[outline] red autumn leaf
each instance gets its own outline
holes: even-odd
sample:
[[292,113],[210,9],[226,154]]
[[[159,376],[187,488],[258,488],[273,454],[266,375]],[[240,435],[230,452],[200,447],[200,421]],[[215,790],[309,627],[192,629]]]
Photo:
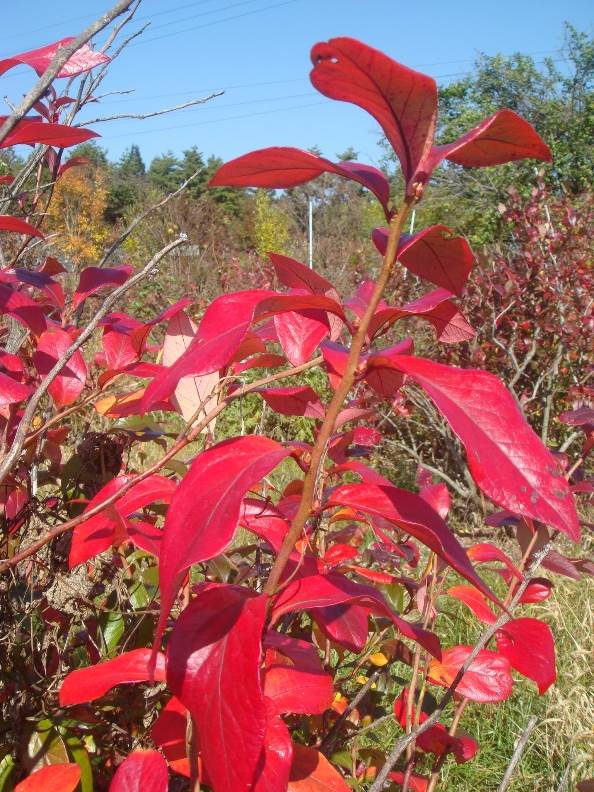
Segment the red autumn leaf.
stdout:
[[280,717],[275,715],[270,701],[265,698],[267,720],[265,736],[265,748],[263,760],[259,769],[258,777],[255,783],[250,789],[254,792],[278,792],[287,790],[290,770],[293,757],[293,745],[288,728]]
[[186,753],[186,741],[188,725],[186,707],[173,695],[160,713],[150,732],[151,739],[162,751],[170,768],[175,772],[188,777],[190,776],[189,762]]
[[434,146],[430,156],[431,170],[444,158],[466,167],[491,166],[526,158],[530,158],[550,162],[552,158],[551,151],[530,124],[511,110],[503,109],[484,120],[477,126],[450,144]]
[[[151,320],[143,324],[125,314],[115,314],[109,315],[117,317],[124,322],[124,327],[131,328],[131,337],[132,343],[140,356],[143,353],[146,347],[151,330],[160,323],[168,321],[176,315],[179,311],[183,310],[192,304],[192,300],[188,298],[182,298],[166,308],[159,314]],[[120,327],[121,321],[117,321],[117,329],[124,329]]]
[[520,673],[536,682],[541,695],[556,681],[556,669],[554,640],[549,627],[544,622],[531,618],[519,618],[511,621],[497,631],[496,636],[497,646],[499,653],[508,659],[512,667]]
[[331,173],[358,182],[374,193],[386,211],[390,195],[390,185],[384,174],[374,167],[354,162],[333,163],[326,159],[310,152],[291,147],[271,147],[250,152],[226,163],[219,168],[209,183],[209,187],[224,186],[277,188],[290,188],[310,181],[323,173]]
[[287,256],[271,252],[267,254],[274,267],[277,276],[283,285],[289,288],[306,290],[314,294],[325,295],[330,296],[336,299],[338,295],[334,286],[314,270],[302,263]]
[[110,268],[88,267],[81,271],[78,285],[73,296],[73,307],[76,308],[92,294],[96,292],[103,287],[109,285],[119,286],[126,282],[133,271],[133,267],[129,265],[123,265],[116,268]]
[[79,766],[75,763],[67,764],[54,764],[41,768],[16,785],[14,792],[58,792],[74,792],[80,781],[81,773]]
[[295,387],[272,388],[264,388],[256,390],[274,411],[284,415],[294,415],[321,420],[324,416],[324,408],[317,393],[309,386],[293,386]]
[[11,377],[1,372],[0,373],[0,407],[20,402],[28,397],[32,392],[32,388],[28,386],[21,384]]
[[118,371],[135,362],[138,360],[138,353],[132,344],[131,339],[129,334],[117,331],[108,327],[105,328],[102,340],[102,344],[105,355],[105,360],[108,370],[113,371]]
[[29,329],[36,335],[39,336],[44,332],[47,326],[47,322],[44,314],[39,304],[25,294],[16,291],[4,284],[0,284],[0,311],[10,316]]
[[519,602],[523,604],[541,602],[550,598],[552,592],[553,584],[548,580],[544,578],[533,578],[530,582],[521,596]]
[[403,635],[417,642],[435,657],[440,656],[439,641],[434,634],[404,620],[393,612],[380,592],[373,587],[359,584],[340,574],[332,573],[323,575],[311,575],[293,580],[276,598],[273,608],[273,621],[277,621],[283,614],[300,610],[313,610],[338,605],[361,605],[374,613],[388,618]]
[[275,553],[278,553],[290,526],[286,518],[276,509],[266,502],[251,498],[246,498],[243,503],[239,521],[240,525],[263,539],[271,546]]
[[[98,134],[90,130],[56,123],[46,123],[25,117],[22,121],[18,122],[14,128],[0,143],[0,149],[16,145],[27,145],[43,144],[60,148],[65,148],[85,142],[92,138],[98,137]],[[3,116],[0,119],[0,125],[5,121],[7,117]]]
[[[200,408],[200,418],[204,417],[216,404],[216,396],[212,395],[219,382],[219,375],[217,371],[198,377],[187,377],[180,380],[175,390],[171,400],[185,421],[190,421]],[[169,320],[163,345],[163,354],[162,361],[165,368],[173,365],[189,347],[196,333],[196,327],[185,311],[179,311]],[[209,426],[210,431],[214,432],[216,420],[212,420]]]
[[109,792],[167,792],[168,786],[168,776],[167,765],[161,753],[155,750],[137,750],[128,755],[124,761],[119,766],[110,784]]
[[354,103],[370,113],[379,123],[398,156],[406,183],[413,178],[419,165],[429,152],[433,141],[436,120],[437,102],[437,91],[435,81],[430,77],[405,67],[378,51],[356,40],[349,38],[334,38],[327,42],[317,44],[313,47],[311,55],[314,66],[310,75],[314,87],[329,98]]
[[332,606],[316,608],[311,614],[314,621],[329,640],[357,654],[361,652],[365,646],[368,638],[370,608],[359,605],[334,605]]
[[560,530],[576,542],[579,538],[580,530],[574,502],[567,481],[559,470],[555,459],[527,423],[511,394],[496,376],[480,370],[451,367],[422,358],[399,356],[393,363],[425,390],[466,448],[469,467],[475,481],[487,496],[504,508],[540,521]]
[[178,590],[183,575],[191,565],[214,557],[223,551],[231,541],[238,523],[243,498],[248,490],[290,454],[291,450],[266,437],[251,435],[223,441],[198,455],[173,496],[165,521],[160,560],[161,612],[160,626],[162,627]]
[[489,543],[478,543],[466,549],[466,552],[469,558],[476,563],[485,563],[494,561],[498,561],[504,564],[511,573],[519,580],[523,580],[523,575],[507,555],[501,550],[495,546]]
[[265,663],[264,694],[271,702],[274,713],[279,715],[287,713],[300,714],[320,714],[330,707],[334,693],[332,677],[324,671],[317,650],[311,643],[274,632],[269,632],[265,638],[265,645],[269,647],[266,652]]
[[[510,671],[510,664],[507,658],[495,652],[488,650],[481,650],[464,675],[456,688],[457,693],[468,698],[472,701],[483,703],[503,701],[511,695],[513,682]],[[428,672],[428,677],[433,683],[445,687],[449,687],[474,647],[461,645],[443,651],[441,661],[435,660],[431,661]]]
[[[57,407],[69,405],[76,400],[85,387],[87,375],[87,369],[82,353],[78,349],[63,367],[49,386],[48,391]],[[70,346],[73,340],[68,332],[60,328],[53,327],[42,333],[33,358],[34,364],[38,372],[42,377],[46,376]]]
[[349,792],[350,788],[340,774],[330,763],[322,753],[311,747],[293,744],[293,756],[287,792]]
[[442,483],[421,486],[419,492],[420,496],[445,520],[449,512],[451,504],[451,500],[449,492],[446,485]]
[[[471,271],[475,257],[466,239],[455,235],[450,229],[442,225],[428,227],[413,235],[402,234],[396,259],[412,273],[438,286],[460,295]],[[372,234],[373,241],[380,253],[384,255],[386,250],[388,233],[385,228],[375,228]]]
[[152,381],[147,388],[142,403],[143,411],[150,410],[156,402],[161,401],[171,395],[183,377],[205,375],[219,370],[229,364],[246,336],[251,325],[256,305],[274,292],[263,290],[251,290],[221,296],[215,299],[208,307],[201,321],[197,332],[187,351],[178,358],[175,363]]
[[[140,648],[126,652],[113,659],[70,672],[63,681],[59,693],[60,705],[64,707],[89,702],[103,696],[114,686],[124,683],[144,682],[149,680],[149,671],[148,667],[151,654],[151,649]],[[155,680],[160,681],[165,681],[165,658],[163,654],[158,653],[155,671]]]
[[[162,500],[169,503],[177,485],[173,480],[153,474],[132,487],[129,491],[113,504],[75,527],[69,555],[69,567],[71,568],[106,550],[115,543],[120,543],[128,537],[129,525],[125,518],[134,512],[155,501]],[[132,477],[125,475],[114,478],[99,491],[88,504],[85,511],[89,511],[113,495],[129,482]]]
[[398,320],[410,317],[418,317],[431,323],[435,329],[439,340],[444,343],[458,343],[469,340],[476,334],[474,330],[454,303],[449,298],[452,294],[444,289],[438,289],[400,307],[386,308],[375,313],[370,324],[369,333],[372,338],[384,332]]
[[175,625],[168,643],[167,680],[169,687],[191,713],[197,727],[203,760],[213,787],[218,792],[236,792],[249,789],[257,778],[259,762],[264,749],[267,724],[266,708],[260,680],[261,635],[266,616],[267,596],[254,596],[250,590],[234,586],[218,586],[201,592],[182,613]]
[[21,234],[43,238],[43,234],[39,229],[23,220],[12,216],[0,215],[0,231],[4,231],[15,232]]
[[92,164],[90,159],[83,157],[79,157],[71,156],[66,163],[62,164],[58,169],[57,176],[59,179],[62,175],[73,167],[85,166]]
[[289,362],[294,366],[299,366],[311,359],[314,352],[319,345],[330,333],[330,324],[327,314],[320,311],[309,310],[289,311],[276,315],[273,320],[279,342]]
[[[31,66],[40,77],[49,66],[59,48],[66,46],[74,41],[74,37],[67,37],[44,47],[18,54],[0,61],[0,74],[20,64]],[[89,70],[98,65],[109,62],[111,58],[103,53],[93,51],[89,44],[84,44],[74,53],[61,69],[57,76],[59,78],[67,78],[74,77]]]
[[329,566],[335,566],[353,559],[358,556],[360,551],[355,546],[338,543],[327,549],[323,557],[324,563]]
[[477,574],[469,561],[464,549],[441,517],[418,495],[387,484],[381,485],[370,483],[344,485],[333,492],[328,501],[328,506],[336,505],[347,506],[368,513],[377,515],[388,520],[423,543],[494,602],[498,603],[497,598]]
[[[408,782],[408,787],[411,792],[426,792],[428,788],[429,780],[430,779],[411,772]],[[401,786],[403,786],[405,775],[403,771],[393,771],[388,774],[388,778]]]
[[496,621],[496,617],[487,604],[483,595],[477,589],[467,586],[462,585],[449,588],[446,593],[464,603],[475,615],[479,620],[486,624],[491,624]]

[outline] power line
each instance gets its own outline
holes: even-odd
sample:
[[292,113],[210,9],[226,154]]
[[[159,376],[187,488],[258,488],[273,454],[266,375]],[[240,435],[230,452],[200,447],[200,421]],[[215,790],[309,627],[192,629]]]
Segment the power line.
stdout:
[[[107,142],[118,138],[127,137],[136,137],[137,135],[150,134],[157,132],[168,131],[201,126],[222,122],[237,120],[276,113],[280,110],[278,108],[246,114],[242,114],[199,122],[194,122],[189,124],[177,125],[149,130],[140,130],[136,132],[105,136],[103,139]],[[318,101],[318,102],[296,105],[290,107],[282,108],[282,113],[326,104],[328,103],[324,101]]]
[[156,41],[175,36],[202,29],[226,22],[231,21],[249,16],[269,10],[272,10],[302,1],[300,0],[285,0],[282,2],[273,4],[239,14],[227,17],[204,24],[186,28],[180,31],[176,31],[147,39],[142,39],[135,43],[130,45],[130,49]]

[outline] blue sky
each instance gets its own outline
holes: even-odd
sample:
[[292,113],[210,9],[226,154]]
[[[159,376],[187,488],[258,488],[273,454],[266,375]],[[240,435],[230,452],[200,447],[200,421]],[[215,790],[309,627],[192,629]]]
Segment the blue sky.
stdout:
[[[379,133],[374,121],[356,107],[324,99],[309,85],[309,51],[313,43],[343,34],[356,37],[410,66],[422,69],[445,84],[470,69],[478,52],[493,54],[520,51],[540,60],[546,56],[560,58],[564,21],[591,33],[594,21],[593,0],[499,0],[491,3],[475,0],[299,0],[143,0],[137,26],[150,22],[148,30],[115,62],[104,88],[111,91],[134,89],[132,96],[113,96],[85,116],[151,112],[223,89],[225,95],[199,107],[143,121],[125,120],[95,125],[111,158],[115,159],[132,143],[138,143],[147,164],[153,156],[168,150],[178,153],[194,144],[206,155],[215,154],[228,159],[255,148],[272,145],[317,146],[329,157],[353,145],[362,161],[377,162],[381,154],[377,144]],[[85,0],[81,4],[72,0],[34,1],[26,3],[7,3],[3,11],[4,35],[0,43],[0,57],[47,44],[66,35],[75,35],[113,3],[108,0]],[[16,101],[29,86],[34,73],[20,67],[0,78],[0,93]]]

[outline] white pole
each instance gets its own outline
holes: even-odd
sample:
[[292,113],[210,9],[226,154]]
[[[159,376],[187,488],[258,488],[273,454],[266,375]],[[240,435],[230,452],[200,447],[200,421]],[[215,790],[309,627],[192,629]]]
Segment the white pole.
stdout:
[[308,262],[310,269],[313,269],[313,202],[311,198],[308,201]]

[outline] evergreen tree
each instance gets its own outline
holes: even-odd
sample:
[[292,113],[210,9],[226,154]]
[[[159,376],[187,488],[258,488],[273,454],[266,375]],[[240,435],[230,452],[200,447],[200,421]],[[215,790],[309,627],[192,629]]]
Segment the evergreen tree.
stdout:
[[125,178],[134,177],[139,178],[145,175],[146,170],[144,162],[141,155],[140,150],[137,144],[132,144],[121,156],[118,166],[119,174]]
[[181,164],[177,157],[170,151],[164,154],[156,157],[151,161],[148,171],[148,177],[151,183],[159,189],[167,193],[175,191],[180,185],[183,179],[181,173]]

